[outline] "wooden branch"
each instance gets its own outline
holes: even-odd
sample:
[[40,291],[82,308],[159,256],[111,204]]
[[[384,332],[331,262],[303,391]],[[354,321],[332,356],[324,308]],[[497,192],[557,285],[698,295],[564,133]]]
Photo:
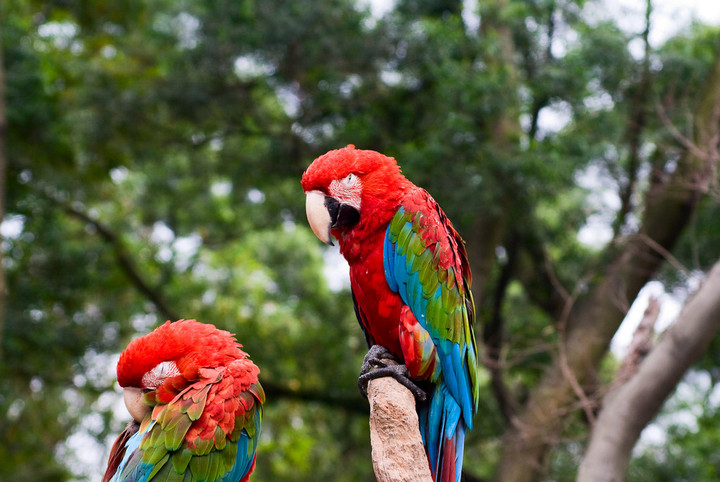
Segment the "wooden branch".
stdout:
[[432,482],[431,474],[420,432],[415,400],[411,392],[391,377],[384,377],[369,381],[368,387],[368,401],[370,405],[370,431],[373,467],[378,482],[408,481],[413,482]]
[[507,261],[502,267],[496,285],[492,300],[492,311],[488,320],[484,323],[483,334],[483,339],[486,355],[484,364],[490,373],[492,391],[506,424],[510,423],[515,414],[517,403],[512,392],[505,383],[503,364],[501,358],[503,350],[504,330],[505,321],[502,314],[502,310],[508,287],[513,279],[516,268],[520,240],[518,235],[511,234],[506,244]]
[[292,389],[284,384],[263,378],[262,385],[268,400],[291,400],[309,403],[320,404],[330,408],[343,410],[351,414],[362,416],[367,416],[368,408],[365,404],[364,400],[357,394],[350,396],[345,396],[328,390],[308,389]]
[[[582,296],[573,306],[568,318],[563,358],[556,356],[547,368],[504,437],[499,473],[499,481],[522,482],[536,480],[545,464],[547,451],[560,437],[567,419],[565,410],[576,403],[577,396],[564,369],[565,363],[581,386],[595,373],[608,348],[610,341],[625,317],[627,309],[643,287],[652,277],[666,260],[664,253],[671,252],[694,212],[702,196],[707,193],[717,161],[712,155],[710,160],[697,157],[695,151],[687,149],[678,161],[674,171],[653,178],[645,196],[643,216],[637,235],[623,238],[621,243],[613,243],[607,247],[601,258],[607,260],[607,268],[588,284]],[[716,59],[714,67],[699,98],[696,120],[697,130],[696,145],[706,146],[720,137],[720,128],[715,120],[716,105],[720,105],[720,59]],[[599,420],[595,427],[603,427],[604,423]],[[650,239],[658,249],[647,243]]]
[[652,349],[653,343],[652,339],[655,332],[654,328],[660,312],[661,303],[657,297],[651,296],[648,301],[648,305],[645,311],[642,319],[635,331],[628,349],[628,352],[617,372],[613,385],[618,386],[624,383],[632,377],[636,372],[642,361]]
[[632,450],[644,427],[655,417],[667,397],[675,388],[686,372],[702,355],[720,329],[720,261],[713,266],[703,284],[683,308],[675,323],[640,365],[636,373],[624,384],[609,393],[605,400],[578,475],[578,481],[590,481],[599,482],[623,480],[632,454]]
[[565,311],[572,296],[558,277],[549,254],[545,246],[546,242],[531,225],[523,234],[522,249],[522,256],[527,260],[520,264],[515,276],[523,286],[532,303],[540,307],[550,316],[557,319],[562,319],[566,316]]
[[113,247],[118,265],[138,291],[151,301],[155,306],[163,317],[170,320],[176,320],[181,318],[174,311],[164,299],[161,293],[157,290],[151,287],[148,282],[144,279],[139,270],[125,248],[119,237],[106,226],[75,206],[70,205],[65,207],[68,213],[93,226],[101,237]]
[[[618,193],[621,203],[620,208],[613,223],[613,239],[617,239],[621,234],[627,218],[633,208],[633,197],[637,187],[639,167],[641,163],[641,147],[643,143],[643,136],[648,116],[648,98],[652,88],[652,78],[650,66],[651,47],[649,41],[650,25],[650,17],[652,10],[652,4],[647,2],[645,30],[642,35],[645,50],[644,55],[642,73],[638,83],[630,88],[628,94],[630,98],[630,114],[626,124],[626,131],[625,136],[629,149],[625,172],[627,177],[625,182],[620,174],[617,179],[619,187]],[[622,167],[618,166],[618,170],[622,170]]]

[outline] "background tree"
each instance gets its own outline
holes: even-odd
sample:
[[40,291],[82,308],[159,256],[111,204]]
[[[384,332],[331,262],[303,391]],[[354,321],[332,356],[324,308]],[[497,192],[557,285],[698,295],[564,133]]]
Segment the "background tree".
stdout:
[[[131,338],[167,319],[196,318],[235,332],[262,371],[268,403],[255,480],[372,480],[366,404],[354,384],[365,347],[342,276],[327,276],[338,254],[323,250],[306,227],[299,177],[314,156],[348,143],[396,156],[410,180],[427,188],[444,207],[468,243],[487,371],[477,425],[467,443],[465,469],[467,480],[497,478],[501,480],[573,480],[601,400],[618,364],[607,346],[646,282],[658,280],[681,298],[718,258],[717,148],[719,122],[718,29],[695,23],[660,46],[651,46],[652,4],[647,2],[645,27],[629,34],[602,13],[604,1],[519,0],[395,2],[384,16],[373,16],[365,4],[342,0],[308,2],[91,0],[85,2],[21,0],[0,3],[7,130],[0,130],[8,162],[2,255],[8,290],[0,341],[0,438],[1,477],[21,480],[97,479],[103,446],[121,429],[113,369],[119,352]],[[658,420],[665,428],[662,448],[644,444],[629,465],[629,480],[713,479],[718,469],[707,453],[714,453],[718,345],[715,340],[684,383],[700,395],[692,399],[672,398]],[[691,414],[689,425],[668,417],[678,411]],[[37,452],[57,455],[37,460]]]

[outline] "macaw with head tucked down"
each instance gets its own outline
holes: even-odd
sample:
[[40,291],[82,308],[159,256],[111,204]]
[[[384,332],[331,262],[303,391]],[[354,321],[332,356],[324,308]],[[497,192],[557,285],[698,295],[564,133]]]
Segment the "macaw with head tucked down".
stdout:
[[258,379],[259,369],[248,357],[231,333],[194,320],[180,320],[173,323],[167,322],[149,334],[132,341],[121,355],[117,367],[118,382],[124,389],[124,400],[133,420],[115,442],[112,448],[103,482],[187,481],[226,482],[247,481],[254,468],[265,396]]
[[[309,222],[316,235],[324,242],[332,245],[331,236],[336,238],[350,267],[350,282],[357,315],[370,347],[359,383],[366,385],[369,378],[391,375],[411,389],[417,398],[420,428],[433,478],[438,481],[460,481],[465,431],[471,429],[479,398],[479,374],[478,353],[473,329],[474,307],[470,290],[471,276],[463,241],[439,206],[427,191],[416,186],[403,176],[395,160],[373,151],[359,150],[351,145],[331,151],[316,159],[303,174],[302,186],[306,194],[306,208]],[[405,365],[399,370],[382,362],[390,355]]]

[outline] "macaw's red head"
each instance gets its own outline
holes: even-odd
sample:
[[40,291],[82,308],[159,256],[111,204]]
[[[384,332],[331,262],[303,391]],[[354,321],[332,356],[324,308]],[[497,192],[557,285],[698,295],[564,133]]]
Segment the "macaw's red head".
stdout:
[[402,174],[395,159],[374,151],[357,149],[352,144],[347,147],[330,151],[314,160],[302,176],[302,186],[306,194],[306,211],[309,223],[314,232],[323,242],[332,245],[331,234],[340,240],[346,232],[354,229],[359,225],[371,230],[388,222],[397,206],[397,201],[409,183]]
[[[126,406],[135,420],[140,421],[149,408],[142,400],[144,393],[166,386],[179,388],[198,379],[199,371],[203,368],[227,366],[232,360],[247,359],[247,354],[241,350],[233,335],[210,324],[201,323],[194,320],[181,320],[174,322],[167,322],[148,334],[133,340],[121,355],[117,367],[118,384],[123,387]],[[250,367],[256,382],[258,370],[248,358]]]

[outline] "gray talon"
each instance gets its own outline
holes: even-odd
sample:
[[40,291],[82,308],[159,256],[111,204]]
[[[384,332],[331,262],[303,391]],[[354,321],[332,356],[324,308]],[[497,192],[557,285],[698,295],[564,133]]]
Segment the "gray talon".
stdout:
[[380,345],[373,345],[365,356],[361,369],[361,373],[358,379],[358,387],[365,398],[367,398],[367,387],[370,380],[387,376],[391,377],[410,390],[417,401],[425,401],[427,397],[426,393],[415,384],[410,378],[407,367],[399,362],[386,348]]

